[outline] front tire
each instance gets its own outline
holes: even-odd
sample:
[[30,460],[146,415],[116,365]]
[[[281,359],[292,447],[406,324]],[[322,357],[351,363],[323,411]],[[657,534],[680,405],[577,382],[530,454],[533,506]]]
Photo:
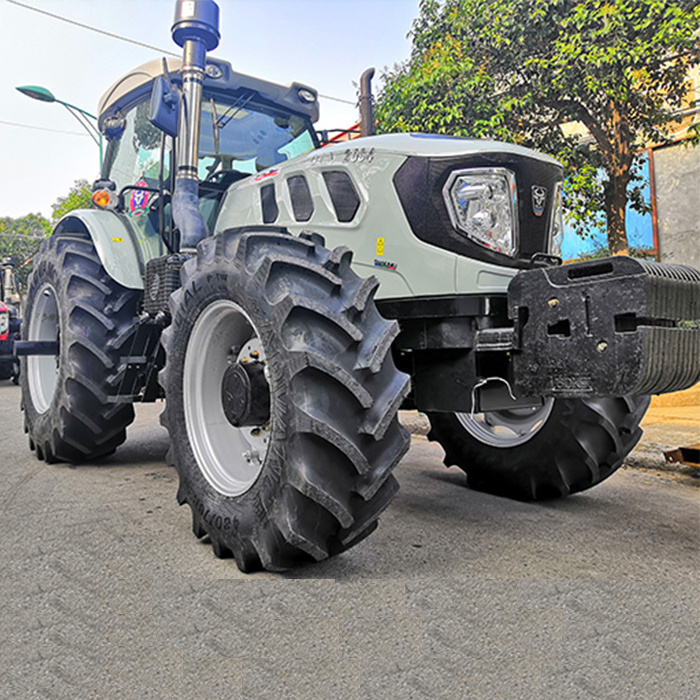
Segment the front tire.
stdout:
[[26,312],[22,327],[23,340],[58,341],[58,356],[30,356],[21,359],[20,380],[26,431],[31,449],[35,450],[37,458],[50,462],[62,461],[74,463],[98,458],[112,453],[126,439],[126,428],[134,419],[133,405],[110,401],[117,395],[121,378],[120,357],[125,354],[132,336],[140,298],[139,291],[124,288],[113,280],[103,268],[91,240],[78,236],[53,236],[43,243],[34,260],[34,268],[29,283]]
[[441,444],[445,452],[444,465],[458,467],[466,472],[468,485],[474,489],[521,500],[539,500],[561,497],[588,489],[603,481],[616,471],[643,434],[639,424],[649,404],[649,396],[585,399],[547,399],[542,407],[531,411],[524,409],[473,415],[468,414],[430,413],[431,430],[427,438]]
[[171,434],[170,459],[179,474],[178,502],[191,506],[195,536],[209,536],[216,556],[233,555],[240,570],[284,570],[306,561],[321,560],[350,547],[368,535],[399,487],[391,472],[408,448],[409,436],[397,421],[397,411],[408,390],[408,377],[394,369],[390,349],[398,328],[378,314],[372,298],[378,282],[358,278],[350,268],[351,252],[341,247],[331,252],[313,240],[260,230],[244,232],[229,231],[199,243],[197,256],[182,268],[182,285],[171,297],[172,324],[162,334],[167,360],[160,378],[168,399],[162,421]]

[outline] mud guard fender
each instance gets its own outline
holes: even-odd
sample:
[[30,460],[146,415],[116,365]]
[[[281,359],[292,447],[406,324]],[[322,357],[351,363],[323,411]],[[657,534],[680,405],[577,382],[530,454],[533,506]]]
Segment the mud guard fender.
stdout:
[[144,290],[143,275],[144,265],[134,233],[128,223],[117,213],[106,210],[85,210],[72,210],[60,220],[53,231],[53,235],[76,233],[87,233],[92,240],[101,263],[112,279],[126,288]]

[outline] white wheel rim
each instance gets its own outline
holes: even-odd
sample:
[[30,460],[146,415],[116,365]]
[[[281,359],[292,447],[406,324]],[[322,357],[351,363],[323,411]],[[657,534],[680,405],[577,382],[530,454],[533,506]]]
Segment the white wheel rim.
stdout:
[[269,447],[270,425],[235,427],[228,421],[224,411],[221,390],[224,373],[231,363],[256,354],[258,361],[265,362],[265,353],[257,331],[249,317],[240,306],[229,300],[219,300],[209,305],[198,318],[193,328],[187,345],[183,378],[183,397],[187,435],[197,463],[204,477],[215,490],[225,496],[240,496],[249,490],[261,472]]
[[[38,413],[45,413],[49,408],[53,399],[57,383],[59,356],[48,356],[30,355],[27,359],[27,378],[30,396],[35,408]],[[47,283],[42,286],[36,295],[30,319],[27,337],[29,341],[59,341],[59,313],[56,292],[52,285]]]
[[468,433],[478,440],[493,447],[502,448],[510,448],[526,443],[531,439],[542,429],[550,415],[554,404],[554,399],[546,398],[542,406],[527,408],[517,408],[479,413],[459,413],[455,414],[460,423]]

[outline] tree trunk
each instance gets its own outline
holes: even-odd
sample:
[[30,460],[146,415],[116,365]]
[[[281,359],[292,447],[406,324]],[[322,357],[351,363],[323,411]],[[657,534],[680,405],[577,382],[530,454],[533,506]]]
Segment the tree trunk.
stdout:
[[631,175],[630,170],[633,159],[632,140],[625,105],[616,103],[611,100],[610,105],[611,116],[609,149],[606,154],[608,162],[608,181],[605,187],[605,206],[608,228],[607,232],[609,248],[612,255],[629,255],[629,246],[627,238],[625,222],[627,201],[628,197],[627,190]]
[[629,246],[627,238],[625,225],[627,198],[627,188],[629,181],[629,171],[615,175],[610,172],[610,178],[605,187],[605,208],[607,220],[607,233],[609,249],[612,255],[629,255]]

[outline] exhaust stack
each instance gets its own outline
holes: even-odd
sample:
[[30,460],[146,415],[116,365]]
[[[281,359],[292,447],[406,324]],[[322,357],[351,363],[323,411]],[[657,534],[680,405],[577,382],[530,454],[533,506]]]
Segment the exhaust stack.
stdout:
[[219,8],[213,0],[177,0],[171,35],[176,44],[183,48],[181,112],[179,122],[176,179],[172,203],[173,218],[181,233],[180,249],[194,248],[208,234],[206,224],[199,210],[198,197],[198,171],[197,167],[199,143],[200,113],[207,52],[213,50],[219,43]]
[[361,137],[370,136],[376,133],[374,117],[374,112],[371,87],[371,82],[375,72],[375,68],[368,68],[362,74],[360,80],[360,107],[361,129]]

